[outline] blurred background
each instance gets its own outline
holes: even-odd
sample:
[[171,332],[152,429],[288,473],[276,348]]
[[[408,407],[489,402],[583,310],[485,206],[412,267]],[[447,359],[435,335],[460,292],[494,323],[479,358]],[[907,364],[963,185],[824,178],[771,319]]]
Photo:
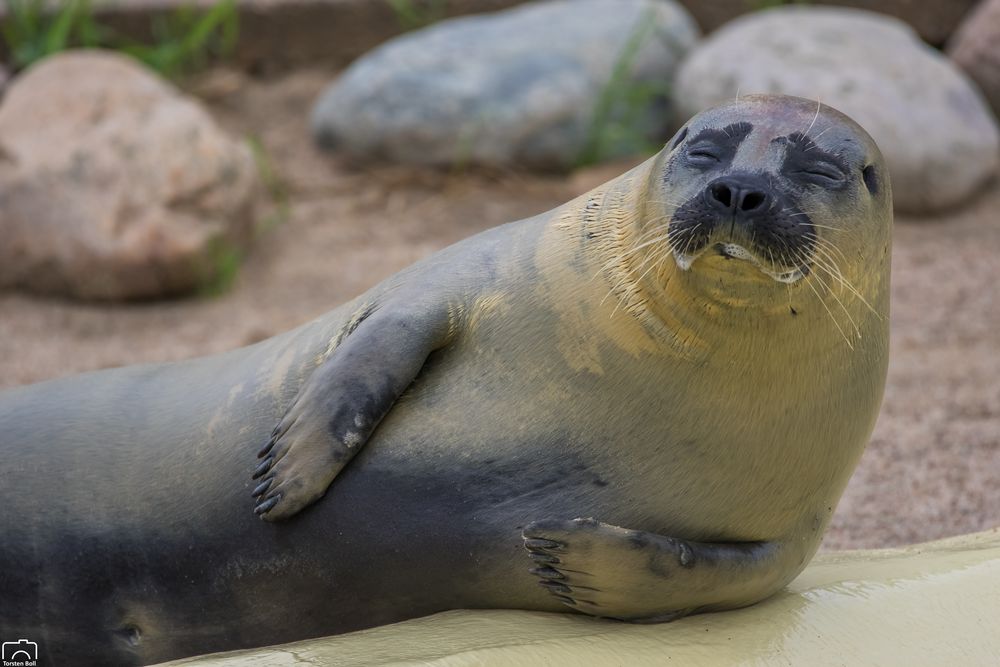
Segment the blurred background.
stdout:
[[890,546],[1000,526],[1000,134],[1000,0],[857,0],[835,4],[765,0],[281,0],[208,1],[162,0],[77,1],[5,0],[0,6],[0,388],[118,365],[190,358],[257,342],[314,318],[419,258],[483,229],[549,209],[615,176],[653,153],[694,112],[740,94],[778,92],[814,98],[842,110],[869,130],[888,159],[895,199],[891,366],[886,398],[876,432],[835,517],[823,548]]

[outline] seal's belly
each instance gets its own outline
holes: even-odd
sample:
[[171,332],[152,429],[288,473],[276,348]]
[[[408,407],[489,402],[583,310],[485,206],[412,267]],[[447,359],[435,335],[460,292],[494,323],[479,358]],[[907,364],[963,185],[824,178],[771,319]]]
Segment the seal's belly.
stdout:
[[405,497],[425,515],[438,512],[449,521],[467,521],[466,530],[491,532],[519,544],[520,527],[534,519],[592,517],[606,522],[678,537],[715,541],[755,541],[787,534],[845,483],[853,462],[847,461],[844,444],[864,437],[865,420],[849,419],[822,404],[837,404],[829,385],[798,393],[794,411],[773,394],[788,380],[767,377],[720,382],[721,370],[709,367],[680,378],[675,368],[657,369],[654,360],[605,355],[602,374],[572,369],[540,337],[526,350],[494,341],[472,348],[450,350],[433,360],[384,421],[368,445],[331,487],[327,499],[349,494],[346,482],[355,476],[385,492],[379,504]]

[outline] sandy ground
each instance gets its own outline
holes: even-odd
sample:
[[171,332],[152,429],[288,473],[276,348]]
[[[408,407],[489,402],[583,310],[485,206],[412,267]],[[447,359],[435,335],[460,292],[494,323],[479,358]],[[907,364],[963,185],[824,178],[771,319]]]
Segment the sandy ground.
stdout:
[[[606,167],[564,179],[504,173],[420,173],[398,168],[353,169],[315,151],[308,140],[307,117],[314,98],[331,74],[307,70],[266,82],[246,80],[241,75],[219,71],[192,85],[232,132],[258,137],[290,190],[291,208],[286,221],[262,235],[231,289],[222,296],[143,305],[101,305],[70,303],[0,293],[0,387],[38,381],[82,371],[139,362],[173,360],[217,352],[260,340],[311,319],[427,254],[482,229],[548,209],[624,170],[624,166]],[[892,355],[885,403],[873,439],[839,507],[824,546],[828,548],[889,546],[1000,526],[1000,213],[1000,187],[995,187],[953,217],[897,221],[893,264]]]

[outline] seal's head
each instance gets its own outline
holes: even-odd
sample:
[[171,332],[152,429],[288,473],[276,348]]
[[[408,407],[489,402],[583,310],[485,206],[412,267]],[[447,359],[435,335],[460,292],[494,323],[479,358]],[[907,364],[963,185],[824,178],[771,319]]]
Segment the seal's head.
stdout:
[[654,175],[652,205],[643,218],[651,236],[666,223],[666,243],[679,271],[719,278],[755,280],[759,284],[796,284],[818,271],[820,281],[833,282],[843,279],[854,285],[887,250],[892,213],[887,171],[875,143],[859,125],[838,111],[814,101],[789,96],[761,95],[745,97],[703,112],[691,119],[664,148]]

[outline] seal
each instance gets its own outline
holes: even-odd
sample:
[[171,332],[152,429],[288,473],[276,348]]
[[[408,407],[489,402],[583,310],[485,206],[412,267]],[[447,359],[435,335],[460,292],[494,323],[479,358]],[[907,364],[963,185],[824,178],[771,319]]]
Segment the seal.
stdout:
[[886,168],[872,139],[847,117],[818,103],[787,96],[745,97],[692,118],[656,157],[554,211],[476,235],[398,273],[356,299],[291,332],[226,354],[184,362],[109,370],[14,389],[0,395],[0,447],[6,471],[0,493],[0,636],[37,642],[44,664],[144,664],[189,655],[329,635],[457,608],[520,608],[652,621],[752,604],[782,588],[811,558],[874,425],[884,386],[887,362],[891,197]]

